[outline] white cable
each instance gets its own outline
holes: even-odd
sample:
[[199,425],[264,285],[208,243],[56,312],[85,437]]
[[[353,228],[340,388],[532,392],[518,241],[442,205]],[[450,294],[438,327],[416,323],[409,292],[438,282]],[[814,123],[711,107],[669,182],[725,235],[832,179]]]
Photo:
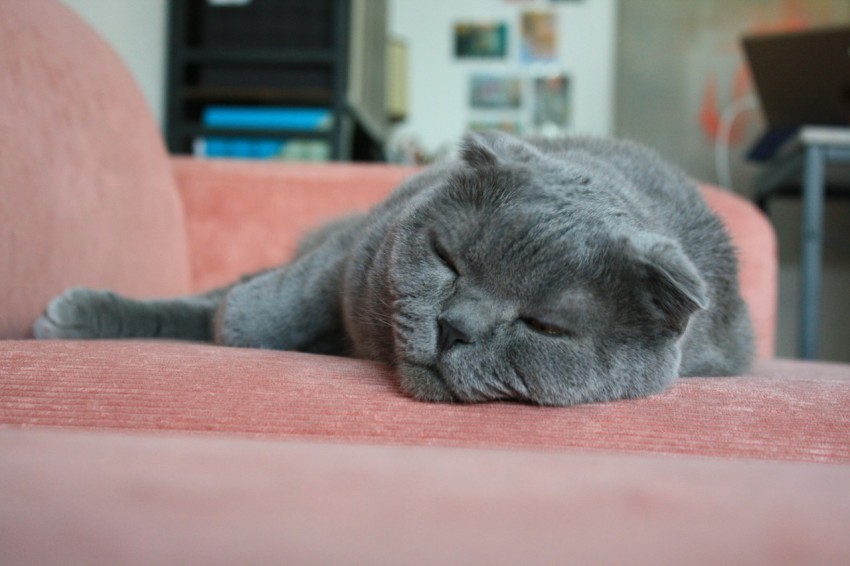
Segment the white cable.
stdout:
[[746,111],[758,108],[758,101],[755,95],[749,94],[738,98],[732,101],[724,108],[719,121],[715,145],[715,164],[716,174],[719,186],[734,191],[730,162],[730,137],[733,126],[739,115]]

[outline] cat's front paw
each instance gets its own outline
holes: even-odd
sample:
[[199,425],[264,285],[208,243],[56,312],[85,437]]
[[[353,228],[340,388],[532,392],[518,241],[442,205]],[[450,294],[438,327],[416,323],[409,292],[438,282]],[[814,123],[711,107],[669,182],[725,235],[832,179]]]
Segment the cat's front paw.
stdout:
[[435,370],[427,367],[402,362],[397,368],[400,380],[400,386],[407,395],[421,401],[441,403],[452,403],[457,401],[444,380]]
[[112,337],[120,334],[120,321],[115,312],[118,298],[114,293],[107,291],[100,291],[83,288],[73,288],[54,298],[48,305],[43,315],[34,323],[33,330],[34,336],[39,339],[78,339]]

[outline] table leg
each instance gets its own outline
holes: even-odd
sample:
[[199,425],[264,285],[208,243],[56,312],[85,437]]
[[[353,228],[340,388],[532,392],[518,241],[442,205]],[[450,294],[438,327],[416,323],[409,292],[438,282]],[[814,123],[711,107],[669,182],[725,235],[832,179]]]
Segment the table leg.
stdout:
[[824,202],[825,182],[825,150],[818,146],[807,146],[806,151],[804,168],[803,191],[801,273],[800,350],[800,356],[804,359],[816,358],[819,339],[819,318],[821,288]]

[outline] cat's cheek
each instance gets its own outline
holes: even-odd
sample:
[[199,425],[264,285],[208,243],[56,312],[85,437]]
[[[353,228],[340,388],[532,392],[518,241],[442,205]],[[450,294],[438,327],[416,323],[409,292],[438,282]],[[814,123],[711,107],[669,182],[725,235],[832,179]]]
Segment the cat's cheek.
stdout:
[[432,271],[425,269],[418,269],[415,276],[398,277],[398,270],[392,280],[393,296],[397,297],[392,301],[392,336],[395,352],[395,359],[402,360],[415,365],[428,366],[435,364],[438,355],[437,346],[438,338],[437,319],[440,313],[440,306],[445,299],[447,283]]
[[392,342],[394,353],[393,359],[400,360],[412,365],[428,366],[434,363],[436,356],[436,323],[436,314],[427,309],[417,308],[411,303],[401,305],[397,303],[392,318],[392,325],[389,338]]
[[533,335],[516,341],[511,347],[506,349],[506,358],[512,361],[511,366],[527,393],[526,400],[545,406],[568,406],[590,401],[592,397],[589,392],[597,385],[598,365],[592,350],[573,339]]
[[408,395],[420,401],[450,403],[456,400],[443,379],[432,368],[405,363],[400,363],[397,368],[401,388]]

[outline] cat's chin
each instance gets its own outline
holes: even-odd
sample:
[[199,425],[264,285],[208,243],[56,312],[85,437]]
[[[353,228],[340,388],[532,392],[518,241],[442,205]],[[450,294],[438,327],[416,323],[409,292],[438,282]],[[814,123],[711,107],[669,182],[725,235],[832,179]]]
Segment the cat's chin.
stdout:
[[403,362],[398,365],[397,371],[399,375],[401,388],[408,395],[421,401],[444,403],[451,403],[459,401],[452,393],[446,382],[435,369],[427,366]]

